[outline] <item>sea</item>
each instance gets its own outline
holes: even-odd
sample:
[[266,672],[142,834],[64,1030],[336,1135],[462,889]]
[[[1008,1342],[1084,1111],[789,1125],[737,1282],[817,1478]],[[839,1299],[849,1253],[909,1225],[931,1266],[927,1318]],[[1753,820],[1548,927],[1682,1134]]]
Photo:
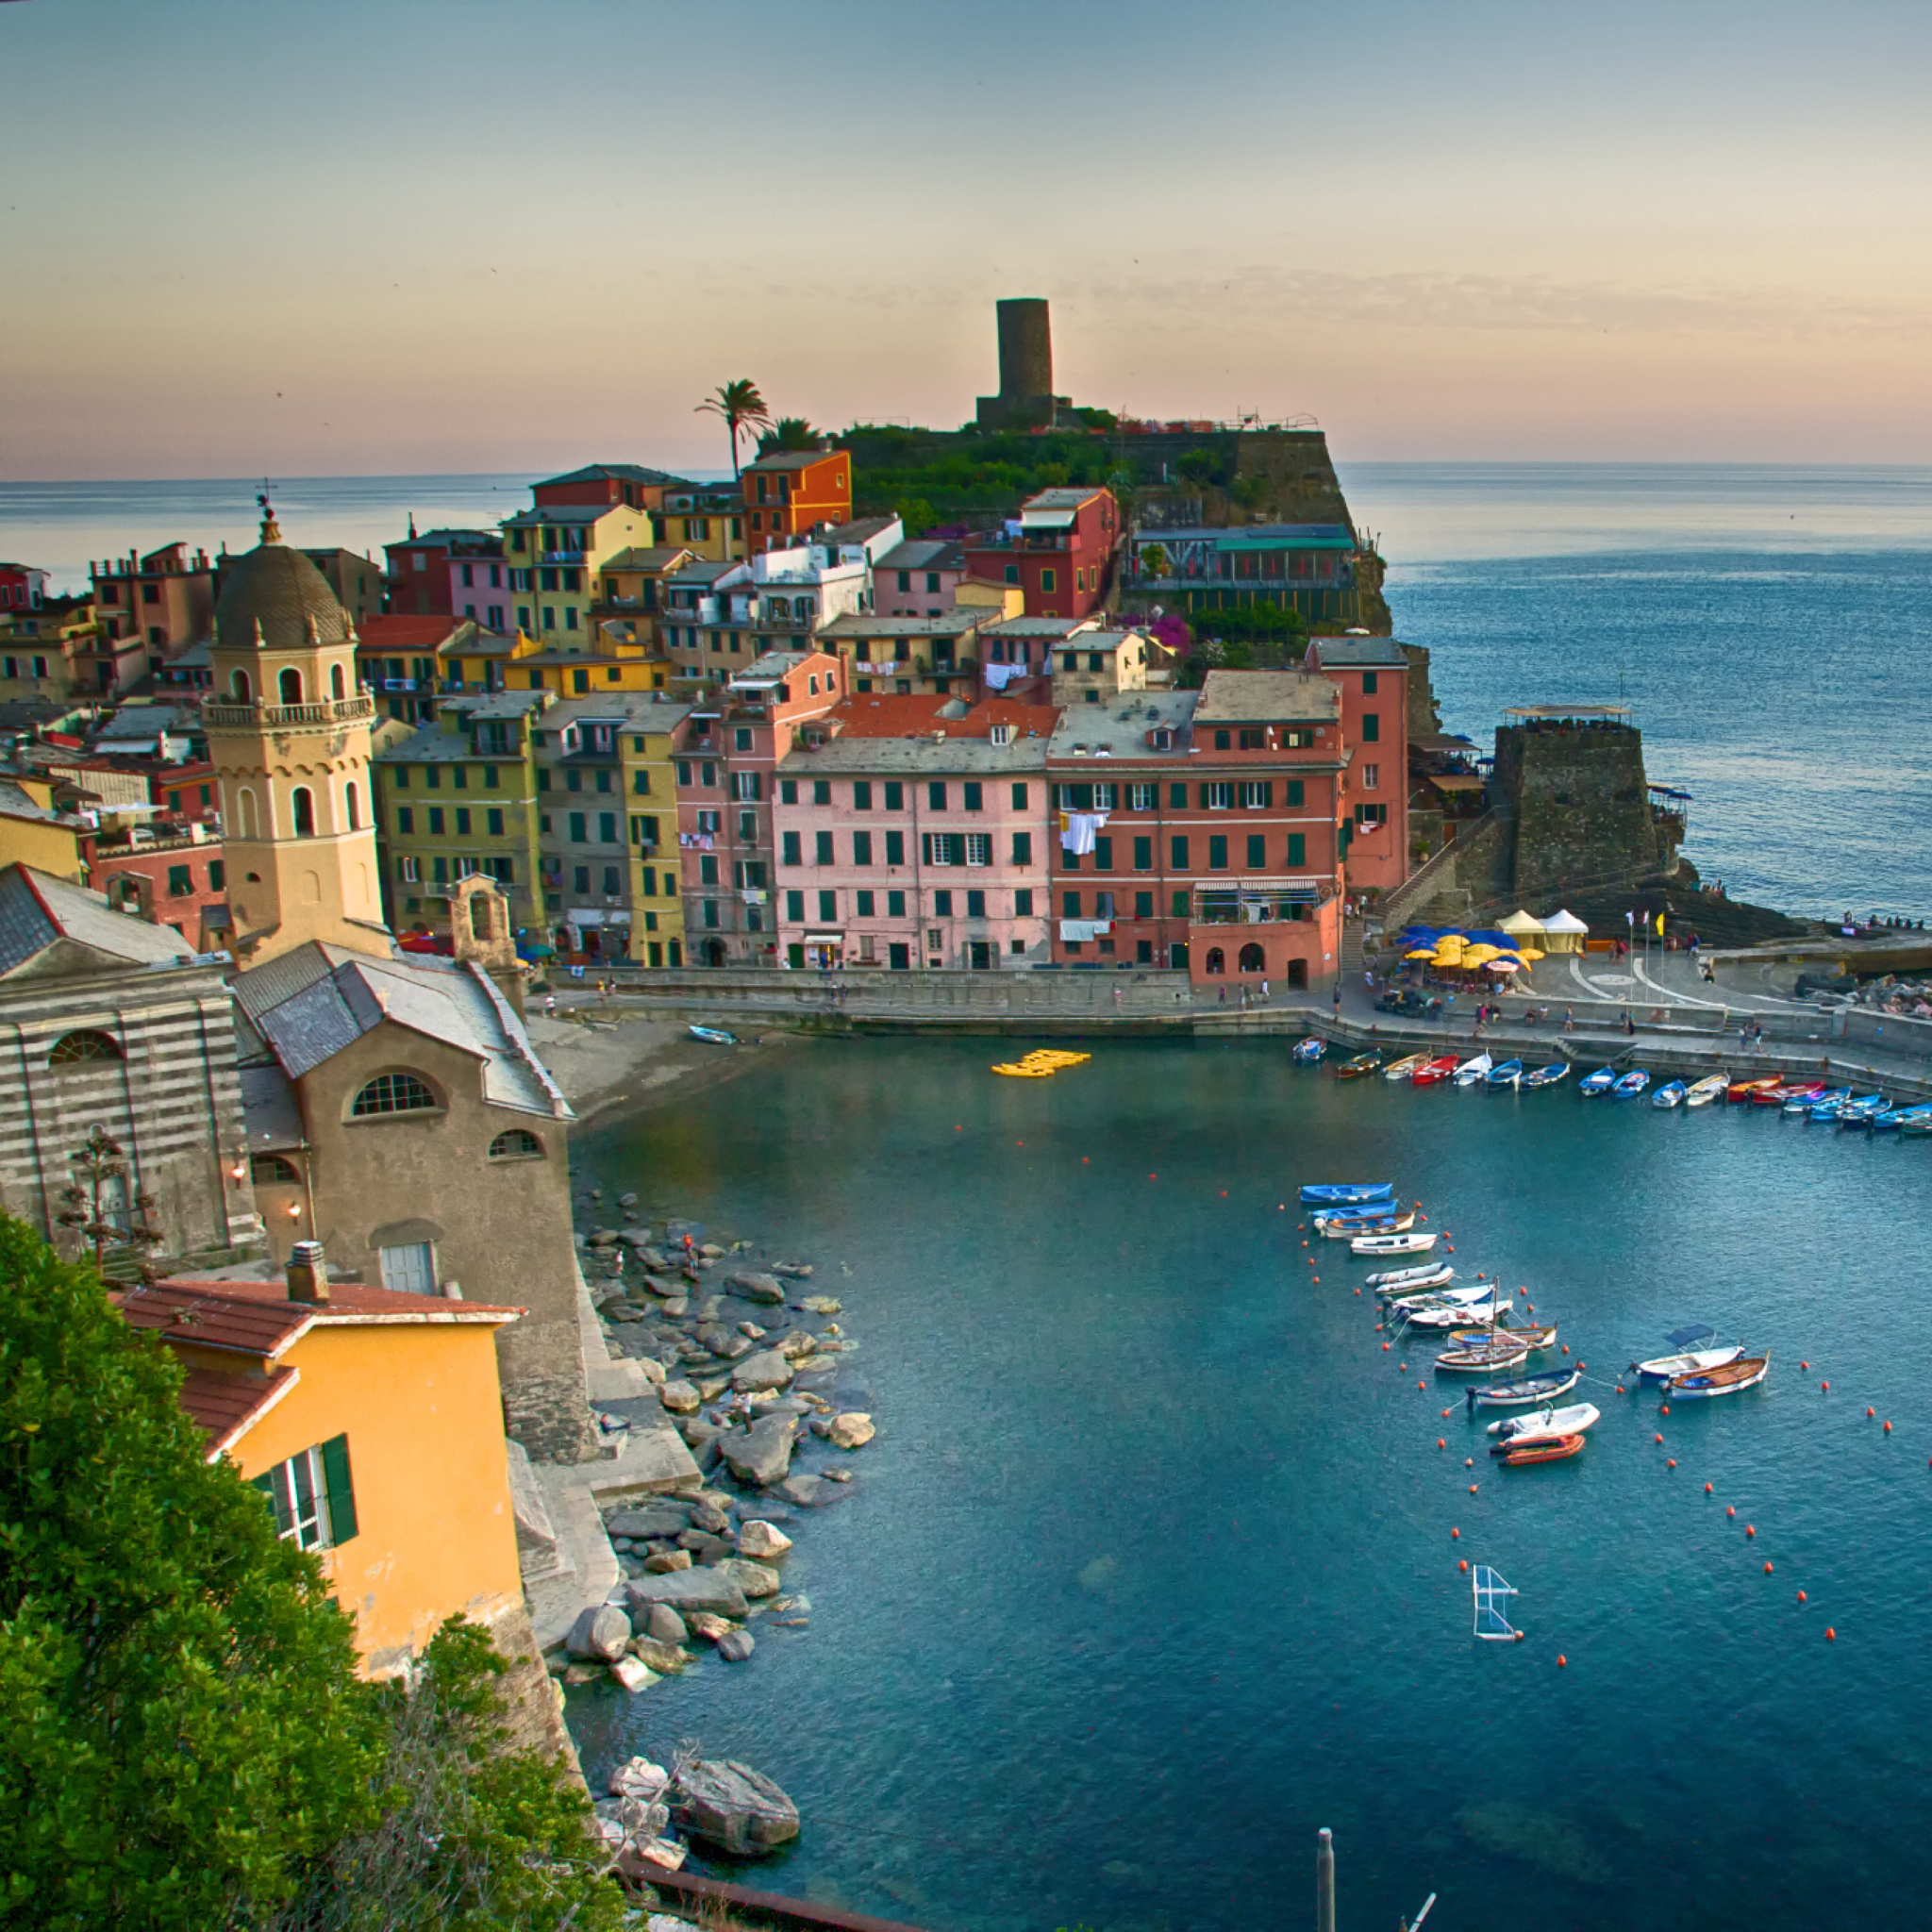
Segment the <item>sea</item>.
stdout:
[[[1644,734],[1648,777],[1690,792],[1689,856],[1732,895],[1811,917],[1854,912],[1932,918],[1932,687],[1924,672],[1932,647],[1932,467],[1342,463],[1340,470],[1355,518],[1382,546],[1396,635],[1429,648],[1444,727],[1487,748],[1507,707],[1541,704],[1625,705]],[[83,588],[90,560],[181,539],[212,551],[254,543],[261,478],[177,482],[0,484],[0,555],[46,567],[57,589]],[[269,490],[289,541],[380,554],[409,527],[489,525],[527,501],[528,475],[273,479]]]

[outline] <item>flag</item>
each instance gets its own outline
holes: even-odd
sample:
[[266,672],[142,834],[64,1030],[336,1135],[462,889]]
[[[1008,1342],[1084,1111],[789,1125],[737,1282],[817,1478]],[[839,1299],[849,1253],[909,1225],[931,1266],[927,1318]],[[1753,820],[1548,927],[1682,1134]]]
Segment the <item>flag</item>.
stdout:
[[1665,928],[1665,914],[1661,911],[1657,915],[1656,924],[1656,930],[1659,937],[1663,935]]

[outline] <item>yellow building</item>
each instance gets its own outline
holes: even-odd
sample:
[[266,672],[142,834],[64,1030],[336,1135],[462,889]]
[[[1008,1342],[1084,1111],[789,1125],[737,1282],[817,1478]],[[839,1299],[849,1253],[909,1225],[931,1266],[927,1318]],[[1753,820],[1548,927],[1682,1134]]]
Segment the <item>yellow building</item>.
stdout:
[[742,485],[737,482],[685,486],[666,491],[653,517],[656,546],[683,545],[692,557],[710,561],[730,561],[746,556]]
[[37,607],[0,611],[0,702],[40,698],[66,702],[81,696],[101,694],[97,668],[108,641],[107,628],[90,596],[49,598]]
[[87,884],[87,870],[81,845],[82,823],[58,813],[53,808],[53,786],[28,777],[0,777],[0,867],[20,863],[75,884]]
[[543,650],[540,641],[523,633],[497,634],[464,626],[467,634],[454,637],[438,652],[441,686],[470,692],[491,692],[512,688],[508,667]]
[[631,959],[638,965],[679,967],[685,962],[673,736],[695,707],[688,701],[631,706],[621,739],[620,752],[623,788],[627,808],[630,848],[630,898],[633,914]]
[[607,561],[623,551],[653,544],[652,514],[645,508],[620,505],[541,506],[506,520],[502,525],[505,558],[509,570],[511,606],[517,628],[549,649],[587,642],[592,632],[591,610],[602,595],[601,574]]
[[225,1457],[263,1493],[282,1536],[317,1554],[338,1602],[354,1619],[365,1674],[380,1677],[405,1669],[448,1616],[460,1613],[489,1626],[518,1620],[523,1610],[516,1531],[498,1380],[495,1338],[522,1310],[328,1281],[317,1243],[299,1250],[283,1281],[167,1279],[116,1296],[130,1324],[159,1336],[187,1370],[182,1405],[208,1437],[208,1459]]

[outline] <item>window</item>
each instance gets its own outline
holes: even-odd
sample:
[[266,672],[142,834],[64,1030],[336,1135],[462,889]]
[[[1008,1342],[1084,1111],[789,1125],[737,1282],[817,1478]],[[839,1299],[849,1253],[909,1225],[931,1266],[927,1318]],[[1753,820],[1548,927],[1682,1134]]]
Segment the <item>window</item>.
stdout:
[[[587,826],[587,814],[580,812],[571,812],[567,818],[569,840],[575,843],[588,842]],[[432,812],[433,819],[441,815]],[[431,829],[441,829],[433,824]]]
[[118,1044],[108,1034],[93,1029],[80,1029],[64,1035],[50,1050],[47,1063],[50,1067],[74,1065],[88,1062],[123,1060],[124,1056]]
[[303,691],[301,675],[298,669],[291,667],[281,670],[278,678],[278,689],[280,703],[284,706],[300,706],[303,701]]
[[1170,787],[1169,806],[1171,809],[1185,809],[1188,802],[1188,789],[1185,782],[1171,782]]
[[815,863],[822,866],[835,863],[833,833],[827,829],[815,832]]
[[502,837],[505,829],[504,811],[498,808],[491,808],[486,810],[486,823],[489,835]]
[[705,886],[716,886],[719,882],[719,861],[715,856],[708,854],[700,856],[699,864],[699,883]]
[[789,830],[782,833],[780,864],[789,868],[795,868],[802,865],[801,836],[798,832]]
[[1031,832],[1016,832],[1011,835],[1011,850],[1012,863],[1016,866],[1028,866],[1032,861]]
[[620,867],[607,865],[602,871],[602,889],[605,895],[611,898],[618,896],[622,891]]
[[1380,737],[1379,724],[1379,714],[1372,712],[1364,712],[1360,719],[1362,743],[1378,743]]
[[1151,919],[1154,915],[1154,894],[1150,891],[1138,891],[1135,895],[1135,918],[1140,919]]
[[1208,975],[1219,976],[1225,974],[1224,953],[1220,947],[1209,948],[1205,958],[1204,965],[1205,971]]
[[274,1515],[279,1539],[296,1541],[302,1549],[326,1549],[351,1541],[358,1533],[346,1435],[341,1435],[286,1460],[253,1480],[253,1485],[266,1496]]
[[497,1136],[489,1146],[488,1158],[494,1161],[541,1159],[544,1152],[541,1142],[536,1135],[525,1129],[513,1129]]
[[1152,783],[1137,783],[1130,786],[1128,791],[1129,808],[1136,811],[1152,811],[1158,808],[1158,787]]
[[1234,785],[1228,781],[1219,781],[1204,784],[1201,789],[1203,808],[1220,810],[1232,809],[1234,802]]
[[294,834],[299,837],[313,836],[315,831],[312,792],[307,787],[297,787],[291,794]]
[[1190,855],[1188,837],[1176,835],[1171,839],[1171,865],[1173,870],[1182,872],[1189,870]]
[[420,861],[416,857],[405,855],[398,858],[398,875],[401,883],[411,884],[420,883]]
[[924,863],[933,866],[945,867],[962,865],[965,861],[965,835],[953,833],[928,833],[923,835],[922,843]]
[[903,786],[900,781],[886,781],[884,785],[884,807],[889,811],[904,810]]
[[1265,956],[1262,948],[1258,943],[1251,942],[1241,948],[1238,962],[1238,970],[1242,974],[1259,974],[1265,970]]
[[[573,868],[573,891],[579,896],[589,895],[590,888],[590,868],[586,865],[578,865]],[[706,883],[716,883],[716,859],[701,861],[701,873],[708,865],[709,876],[705,879]]]
[[1305,805],[1305,782],[1297,779],[1285,781],[1285,803],[1291,807],[1300,807]]
[[1378,674],[1373,671],[1367,671],[1363,674],[1362,691],[1365,696],[1378,694]]
[[760,774],[754,771],[740,771],[731,774],[731,797],[738,802],[754,802],[758,800],[761,794]]
[[193,890],[192,869],[189,865],[169,866],[168,873],[168,894],[172,897],[192,896]]
[[1273,808],[1273,781],[1264,780],[1241,781],[1240,791],[1241,804],[1243,808],[1249,809]]
[[991,862],[991,841],[989,835],[978,833],[967,833],[964,838],[966,864],[970,867],[983,867]]
[[[934,892],[934,917],[952,917],[952,892],[948,890],[941,890]],[[929,943],[938,943],[937,940],[929,937]]]
[[1171,901],[1171,915],[1176,918],[1185,918],[1189,916],[1189,894],[1186,889],[1173,891]]
[[1109,871],[1113,868],[1112,841],[1109,836],[1096,836],[1094,850],[1094,861],[1095,869],[1101,871]]
[[1265,731],[1259,727],[1242,727],[1239,735],[1239,742],[1241,749],[1257,750],[1265,748],[1266,739]]
[[1387,824],[1388,808],[1385,804],[1374,803],[1362,803],[1355,808],[1355,819],[1358,827],[1366,828]]
[[820,890],[817,895],[818,916],[821,922],[829,923],[835,922],[838,916],[836,891],[828,890]]
[[875,894],[870,891],[860,891],[855,893],[855,916],[869,918],[874,915]]
[[1017,564],[1008,563],[1004,568],[1004,581],[1008,584],[1017,585],[1020,581],[1020,573]]
[[1366,791],[1374,791],[1379,789],[1379,764],[1369,763],[1360,766],[1360,773],[1362,789]]
[[1262,870],[1266,863],[1266,835],[1251,834],[1246,839],[1246,867],[1251,870]]
[[980,811],[983,808],[983,787],[979,781],[965,781],[963,785],[963,808],[968,811]]
[[225,860],[211,860],[208,867],[209,886],[211,891],[220,891],[225,890]]
[[1028,808],[1028,785],[1024,782],[1013,782],[1010,789],[1011,804],[1014,810],[1024,810]]
[[906,914],[906,893],[902,891],[889,891],[887,895],[888,903],[888,916],[893,918],[904,918]]
[[945,810],[947,806],[947,787],[945,781],[928,781],[928,808],[935,810]]
[[434,765],[425,766],[424,777],[426,789],[441,789],[441,775],[440,769]]
[[719,909],[716,901],[707,900],[702,905],[702,924],[705,927],[714,929],[719,926]]
[[872,808],[873,801],[871,781],[856,780],[853,787],[853,802],[855,809],[867,810]]
[[1070,919],[1076,919],[1080,918],[1081,895],[1078,891],[1067,891],[1062,893],[1062,917]]
[[292,1163],[280,1155],[263,1154],[253,1157],[251,1163],[251,1179],[256,1186],[299,1184],[300,1174]]
[[1138,872],[1147,872],[1154,869],[1153,844],[1152,837],[1137,837],[1133,841],[1133,869]]
[[734,729],[734,741],[735,749],[741,752],[751,752],[754,747],[754,736],[752,728],[747,726],[739,726]]
[[1227,870],[1228,862],[1228,841],[1225,835],[1211,835],[1208,840],[1208,869],[1216,871]]
[[885,837],[885,855],[887,867],[905,865],[905,835],[901,830],[887,830]]
[[358,1092],[352,1105],[352,1118],[365,1118],[413,1111],[436,1110],[439,1104],[431,1089],[415,1074],[406,1072],[380,1074]]
[[394,1292],[434,1295],[437,1288],[433,1242],[425,1241],[382,1247],[379,1251],[383,1286]]
[[792,923],[803,923],[805,916],[805,894],[799,891],[791,891],[786,893],[786,918]]
[[1045,594],[1053,594],[1057,588],[1057,574],[1054,569],[1049,568],[1041,570],[1041,591]]
[[1298,868],[1307,864],[1306,835],[1298,833],[1290,833],[1287,841],[1287,863],[1290,868]]
[[1015,915],[1019,917],[1030,917],[1033,913],[1033,892],[1031,889],[1020,889],[1015,891]]
[[472,830],[470,810],[464,807],[455,810],[455,828],[458,835],[468,836]]
[[870,831],[858,830],[852,833],[853,865],[870,867],[873,863],[873,836]]
[[966,894],[966,916],[970,919],[978,919],[983,920],[986,916],[985,894],[984,890],[969,890]]
[[[607,844],[622,842],[619,828],[619,815],[612,812],[600,812],[598,816],[598,841]],[[459,813],[459,818],[468,815]]]
[[1225,728],[1217,728],[1213,735],[1213,742],[1215,750],[1226,750],[1231,748],[1232,740],[1230,731]]

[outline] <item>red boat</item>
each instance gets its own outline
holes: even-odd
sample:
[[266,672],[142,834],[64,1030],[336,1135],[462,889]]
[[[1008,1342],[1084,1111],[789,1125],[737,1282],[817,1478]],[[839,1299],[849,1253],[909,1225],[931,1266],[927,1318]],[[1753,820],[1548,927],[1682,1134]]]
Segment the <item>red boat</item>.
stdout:
[[1751,1101],[1760,1091],[1781,1085],[1783,1081],[1777,1076],[1732,1079],[1727,1091],[1727,1101],[1731,1104],[1744,1104]]
[[1438,1084],[1450,1079],[1453,1075],[1458,1063],[1454,1055],[1436,1057],[1415,1071],[1411,1076],[1411,1084],[1418,1086]]
[[1781,1081],[1770,1087],[1760,1087],[1749,1095],[1750,1104],[1754,1106],[1781,1106],[1786,1102],[1802,1096],[1819,1098],[1826,1090],[1823,1083],[1815,1080],[1799,1080],[1787,1082]]
[[1500,1449],[1500,1459],[1504,1467],[1526,1466],[1567,1459],[1580,1453],[1588,1440],[1581,1433],[1527,1442]]

